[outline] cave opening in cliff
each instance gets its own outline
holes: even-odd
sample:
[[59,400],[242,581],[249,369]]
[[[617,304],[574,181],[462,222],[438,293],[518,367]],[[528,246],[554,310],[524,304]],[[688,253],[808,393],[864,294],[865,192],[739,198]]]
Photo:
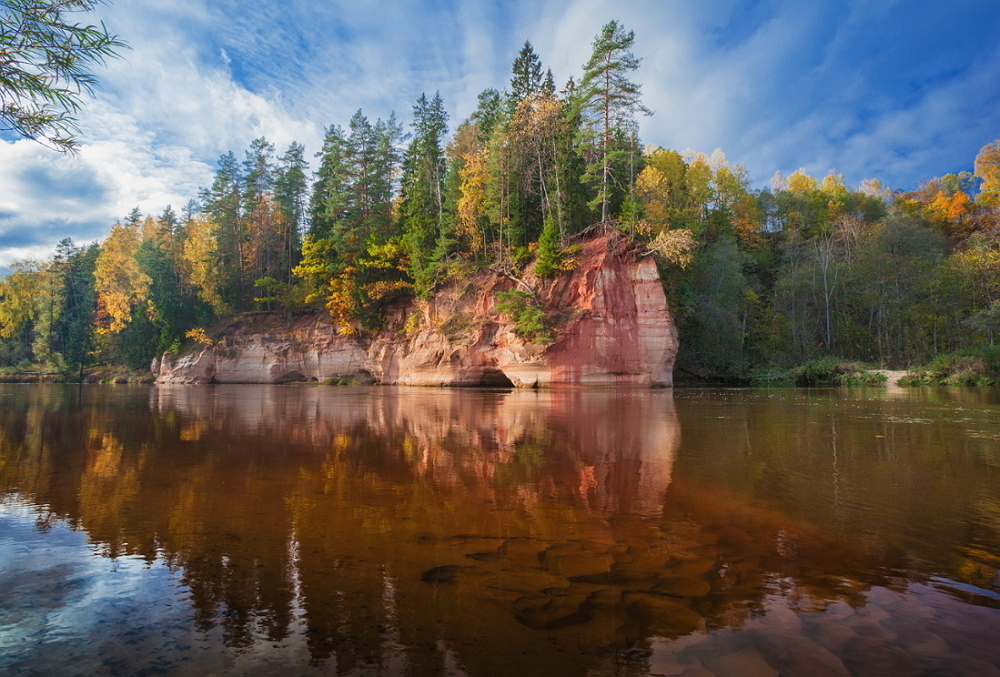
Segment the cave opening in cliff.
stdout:
[[485,368],[481,377],[480,386],[484,387],[513,388],[514,384],[500,368]]

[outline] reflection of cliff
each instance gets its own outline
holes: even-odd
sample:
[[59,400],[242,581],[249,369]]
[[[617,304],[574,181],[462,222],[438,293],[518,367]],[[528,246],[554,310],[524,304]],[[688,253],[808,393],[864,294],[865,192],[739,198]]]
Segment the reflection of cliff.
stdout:
[[760,611],[767,595],[785,594],[801,609],[820,609],[836,598],[858,605],[867,586],[885,581],[878,572],[906,565],[903,556],[872,555],[816,528],[700,481],[696,485],[673,472],[681,434],[670,392],[515,391],[509,392],[254,387],[22,390],[0,409],[0,493],[15,493],[80,527],[109,555],[137,554],[178,567],[201,630],[219,626],[229,647],[287,638],[301,613],[311,660],[345,673],[352,668],[426,674],[453,663],[473,674],[496,674],[499,655],[508,674],[581,673],[613,661],[617,650],[648,647],[651,637],[674,637],[714,627],[738,627]]
[[367,465],[373,471],[402,479],[425,475],[433,484],[507,485],[517,481],[522,495],[537,495],[536,483],[541,482],[550,496],[573,497],[597,510],[656,511],[669,484],[673,455],[679,441],[670,393],[555,391],[475,392],[380,388],[367,390],[269,387],[191,388],[162,387],[152,391],[152,406],[164,416],[187,419],[180,436],[202,440],[223,438],[225,445],[246,437],[259,443],[261,436],[281,440],[283,445],[303,445],[326,449],[346,444],[346,452],[337,457],[344,463]]

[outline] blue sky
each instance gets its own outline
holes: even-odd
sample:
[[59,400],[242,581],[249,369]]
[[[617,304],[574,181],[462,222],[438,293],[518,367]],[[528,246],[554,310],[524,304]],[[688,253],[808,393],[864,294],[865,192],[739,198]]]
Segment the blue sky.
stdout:
[[529,39],[560,85],[571,75],[578,76],[599,28],[613,17],[636,33],[635,52],[643,61],[635,77],[654,116],[641,119],[643,141],[681,150],[724,151],[729,160],[745,165],[757,186],[765,186],[776,170],[787,174],[802,166],[818,178],[835,168],[852,186],[871,176],[894,188],[910,188],[933,176],[970,168],[980,147],[1000,137],[1000,7],[996,0],[838,2],[789,0],[676,2],[668,0],[519,0],[510,2],[314,0],[122,0],[100,8],[97,16],[133,46],[124,58],[99,71],[100,85],[80,115],[82,150],[75,158],[60,155],[31,142],[0,136],[0,268],[25,257],[48,255],[63,236],[84,243],[100,238],[135,205],[147,213],[159,213],[168,203],[179,209],[210,181],[217,157],[230,149],[241,155],[253,138],[264,135],[282,150],[293,140],[304,143],[310,156],[317,150],[326,124],[345,124],[359,107],[372,119],[394,113],[407,124],[413,101],[423,92],[441,91],[454,126],[472,112],[479,90],[507,85],[511,62],[524,41]]

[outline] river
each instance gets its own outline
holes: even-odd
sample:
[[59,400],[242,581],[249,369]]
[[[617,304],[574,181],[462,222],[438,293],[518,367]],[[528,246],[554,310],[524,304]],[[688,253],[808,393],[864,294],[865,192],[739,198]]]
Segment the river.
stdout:
[[102,386],[0,385],[0,673],[7,675],[671,675],[693,677],[930,676],[1000,676],[1000,392],[973,389],[567,390],[530,391],[282,386]]

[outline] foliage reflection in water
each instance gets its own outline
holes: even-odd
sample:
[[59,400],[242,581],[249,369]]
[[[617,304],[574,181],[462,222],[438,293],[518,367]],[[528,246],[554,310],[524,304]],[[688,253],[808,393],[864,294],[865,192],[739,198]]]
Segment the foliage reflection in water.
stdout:
[[828,675],[998,675],[1000,623],[1000,408],[991,394],[860,391],[570,391],[514,392],[254,386],[142,388],[4,386],[0,393],[0,583],[6,600],[0,610],[0,669],[13,674],[501,674]]

